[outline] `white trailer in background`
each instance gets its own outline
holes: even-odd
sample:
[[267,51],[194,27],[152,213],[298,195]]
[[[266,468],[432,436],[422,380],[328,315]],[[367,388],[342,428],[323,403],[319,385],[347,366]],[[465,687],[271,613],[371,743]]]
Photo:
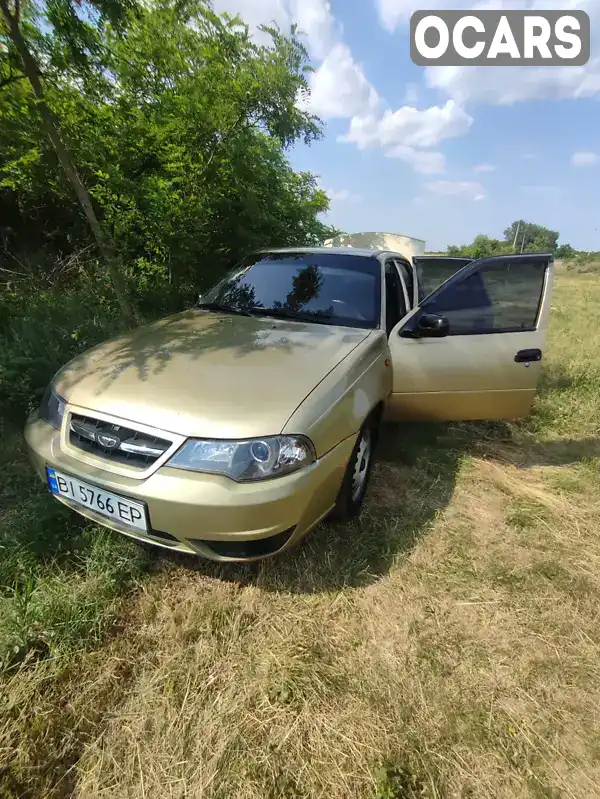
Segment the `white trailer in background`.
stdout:
[[411,261],[414,256],[422,256],[425,251],[426,241],[400,234],[380,232],[360,232],[362,233],[342,234],[322,242],[324,247],[342,247],[387,250],[401,254]]

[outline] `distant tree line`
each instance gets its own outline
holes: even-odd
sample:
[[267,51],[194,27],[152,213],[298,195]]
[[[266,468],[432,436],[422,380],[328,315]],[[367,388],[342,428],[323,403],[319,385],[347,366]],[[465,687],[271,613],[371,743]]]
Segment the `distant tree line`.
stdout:
[[520,219],[515,221],[504,230],[502,240],[483,235],[478,235],[471,244],[461,245],[452,245],[447,248],[448,254],[453,256],[479,258],[513,253],[530,252],[552,252],[556,259],[568,260],[592,254],[579,252],[569,244],[558,245],[559,232],[525,220]]

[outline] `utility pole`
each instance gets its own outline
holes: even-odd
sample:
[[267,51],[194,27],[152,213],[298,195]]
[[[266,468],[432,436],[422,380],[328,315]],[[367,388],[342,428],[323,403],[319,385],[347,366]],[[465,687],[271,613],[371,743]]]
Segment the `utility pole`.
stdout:
[[516,243],[517,241],[520,228],[520,219],[518,222],[516,231],[513,243],[513,251],[517,250],[516,249]]

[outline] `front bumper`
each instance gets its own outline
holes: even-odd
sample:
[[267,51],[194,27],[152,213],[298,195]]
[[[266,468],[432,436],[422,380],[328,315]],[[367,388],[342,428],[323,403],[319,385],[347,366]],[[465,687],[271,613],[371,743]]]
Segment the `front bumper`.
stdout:
[[214,560],[227,561],[245,561],[277,553],[297,543],[334,505],[354,443],[354,438],[346,439],[311,466],[280,478],[253,483],[238,483],[223,476],[198,473],[163,466],[142,480],[113,473],[98,458],[98,465],[75,458],[62,447],[60,433],[34,414],[27,423],[25,435],[31,461],[42,480],[46,481],[46,466],[54,467],[99,487],[147,504],[151,530],[146,534],[61,498],[62,502],[86,517],[131,537],[175,550],[195,553]]

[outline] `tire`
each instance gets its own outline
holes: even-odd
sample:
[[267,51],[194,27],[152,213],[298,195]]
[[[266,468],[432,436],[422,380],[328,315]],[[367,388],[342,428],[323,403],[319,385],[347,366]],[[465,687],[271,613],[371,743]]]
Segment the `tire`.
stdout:
[[346,521],[355,517],[360,513],[372,471],[379,424],[378,414],[373,413],[363,424],[359,432],[349,460],[336,503],[329,517],[333,521]]

